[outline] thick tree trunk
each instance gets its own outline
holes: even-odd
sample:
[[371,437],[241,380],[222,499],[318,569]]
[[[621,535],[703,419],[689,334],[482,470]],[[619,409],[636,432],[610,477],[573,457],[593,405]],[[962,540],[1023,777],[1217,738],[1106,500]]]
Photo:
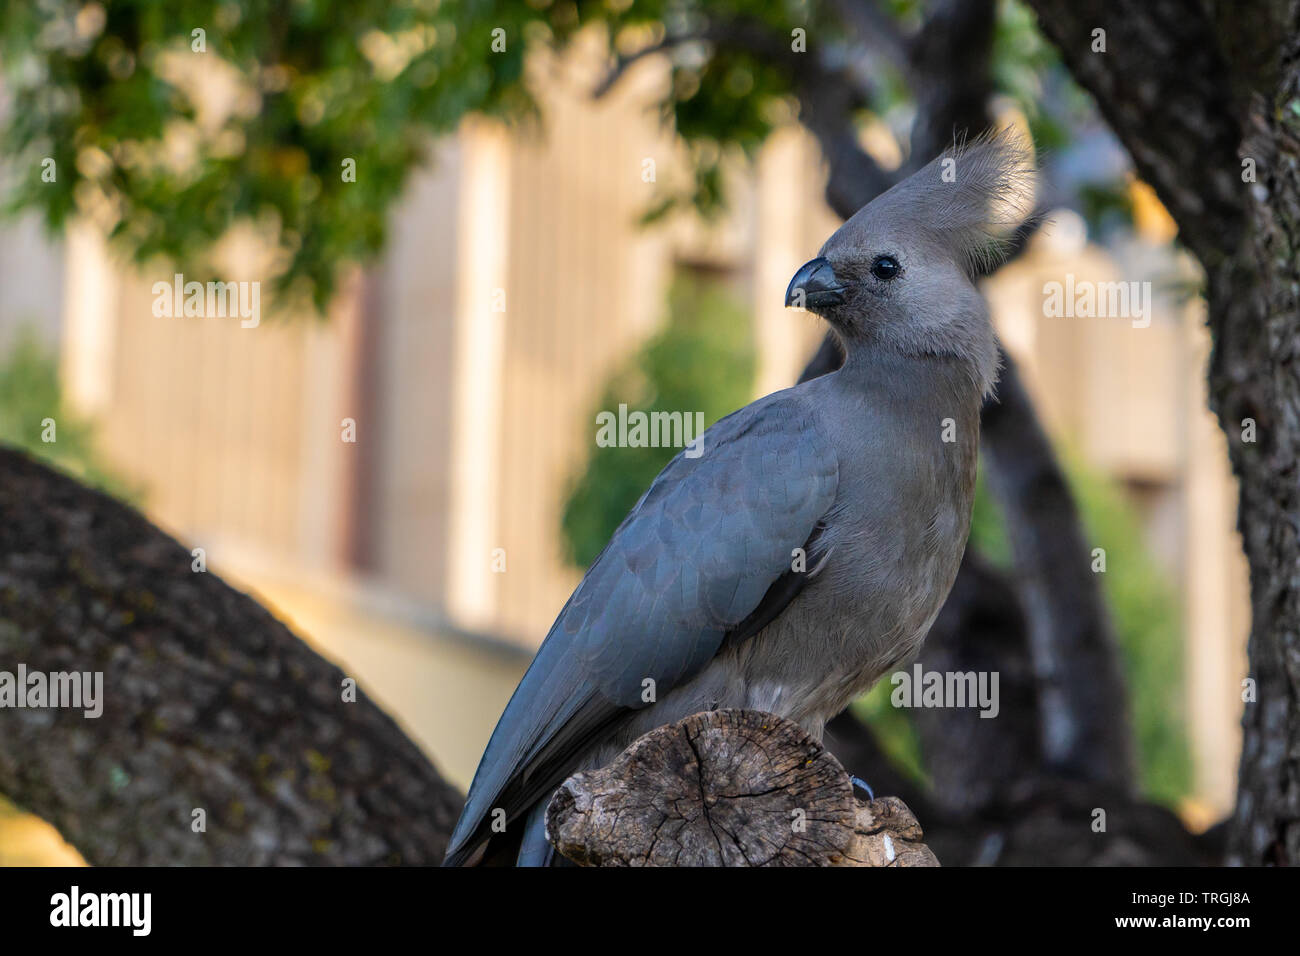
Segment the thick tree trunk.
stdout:
[[[1241,488],[1240,520],[1251,565],[1253,625],[1250,643],[1251,675],[1256,686],[1245,707],[1243,749],[1230,858],[1239,862],[1300,864],[1300,467],[1300,220],[1300,19],[1292,8],[1285,53],[1289,67],[1273,97],[1252,96],[1243,155],[1257,162],[1260,189],[1250,191],[1247,237],[1235,266],[1213,296],[1238,297],[1254,307],[1256,321],[1250,325],[1228,324],[1237,310],[1220,302],[1213,312],[1217,354],[1210,377],[1212,401],[1226,435]],[[1248,418],[1256,418],[1257,442],[1247,442]]]
[[[1030,0],[1044,32],[1055,42],[1076,79],[1094,95],[1102,112],[1180,226],[1180,238],[1200,260],[1207,275],[1209,324],[1214,345],[1209,376],[1211,403],[1223,427],[1240,488],[1239,526],[1251,570],[1252,618],[1250,654],[1253,695],[1246,694],[1238,801],[1230,836],[1230,861],[1241,863],[1300,863],[1300,475],[1300,344],[1300,2],[1289,0],[1189,3],[1176,0]],[[1106,31],[1106,53],[1092,50],[1098,28]]]
[[191,553],[130,508],[10,449],[0,448],[0,673],[102,673],[102,716],[86,717],[83,708],[0,706],[0,792],[51,823],[94,865],[197,865],[439,863],[462,800],[393,721],[358,690],[352,703],[344,699],[344,673],[316,654],[252,599],[230,588],[211,572],[194,572]]

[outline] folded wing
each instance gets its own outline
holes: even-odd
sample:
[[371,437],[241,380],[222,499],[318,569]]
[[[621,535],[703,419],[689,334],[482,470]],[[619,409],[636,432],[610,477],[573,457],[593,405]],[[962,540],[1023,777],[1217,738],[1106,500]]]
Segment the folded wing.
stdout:
[[657,697],[699,672],[718,652],[725,639],[751,636],[757,621],[770,621],[799,589],[790,575],[793,550],[807,545],[834,501],[838,475],[835,453],[797,397],[780,391],[723,419],[703,434],[700,456],[676,455],[625,519],[564,607],[497,725],[478,770],[448,854],[448,864],[461,863],[490,834],[491,811],[499,807],[513,821],[569,774],[577,758],[614,731],[623,719],[643,706],[644,681],[654,680]]

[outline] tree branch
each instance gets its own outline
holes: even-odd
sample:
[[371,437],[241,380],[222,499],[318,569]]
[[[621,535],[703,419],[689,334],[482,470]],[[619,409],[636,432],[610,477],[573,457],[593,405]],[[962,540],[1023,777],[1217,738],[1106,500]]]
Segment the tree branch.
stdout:
[[0,707],[0,792],[51,823],[94,865],[437,864],[463,801],[387,715],[359,690],[354,703],[343,701],[344,673],[315,653],[252,599],[230,588],[211,572],[192,572],[192,554],[129,507],[13,450],[0,447],[0,671],[102,673],[102,716],[86,717],[83,708]]
[[1090,569],[1090,552],[1069,486],[1033,411],[1013,361],[1004,354],[996,402],[989,402],[982,415],[981,434],[992,489],[998,501],[1012,545],[1019,591],[1028,622],[1029,641],[1039,686],[1043,752],[1049,764],[1085,779],[1128,790],[1133,786],[1133,757],[1126,700],[1116,644],[1096,576]]

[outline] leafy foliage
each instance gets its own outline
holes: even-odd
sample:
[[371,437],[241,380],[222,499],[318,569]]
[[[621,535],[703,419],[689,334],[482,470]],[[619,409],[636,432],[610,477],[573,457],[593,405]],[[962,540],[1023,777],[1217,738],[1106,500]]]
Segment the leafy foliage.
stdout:
[[[387,209],[398,198],[408,175],[424,158],[429,134],[449,132],[469,112],[516,115],[530,105],[522,80],[524,24],[538,17],[527,5],[472,0],[378,3],[361,0],[172,0],[117,0],[110,4],[52,0],[0,6],[0,51],[13,104],[2,140],[23,174],[7,202],[10,208],[37,208],[56,230],[75,209],[87,209],[107,220],[115,239],[139,261],[161,254],[191,268],[200,267],[211,244],[242,219],[271,228],[285,262],[280,289],[309,293],[320,307],[330,299],[339,263],[366,259],[382,247]],[[492,51],[494,28],[505,30],[505,50]],[[46,157],[55,161],[55,181],[42,181]],[[355,159],[355,182],[344,182],[343,163]]]

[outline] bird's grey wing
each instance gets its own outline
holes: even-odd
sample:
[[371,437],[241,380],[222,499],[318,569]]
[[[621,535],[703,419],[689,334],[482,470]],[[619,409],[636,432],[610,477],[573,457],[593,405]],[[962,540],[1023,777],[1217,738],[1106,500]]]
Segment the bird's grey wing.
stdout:
[[512,821],[572,771],[575,759],[615,730],[620,720],[649,703],[642,696],[651,680],[658,698],[702,669],[731,635],[750,636],[757,621],[770,622],[798,590],[789,577],[794,549],[806,546],[834,501],[839,469],[833,446],[797,397],[780,391],[721,420],[703,434],[700,456],[676,455],[625,519],[564,607],[497,725],[480,764],[448,854],[448,863],[462,862],[491,832],[491,812],[499,808]]

